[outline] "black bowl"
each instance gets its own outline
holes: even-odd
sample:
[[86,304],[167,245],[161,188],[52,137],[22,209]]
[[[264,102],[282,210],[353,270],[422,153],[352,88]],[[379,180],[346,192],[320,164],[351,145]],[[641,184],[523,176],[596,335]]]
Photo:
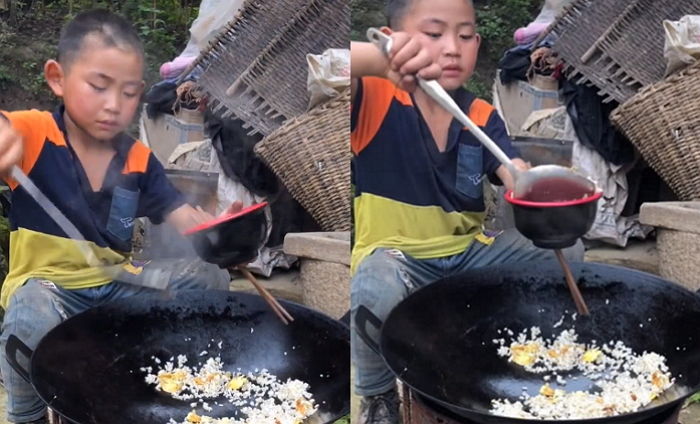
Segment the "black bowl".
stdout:
[[597,202],[602,195],[602,191],[597,191],[586,197],[574,200],[557,202],[534,202],[513,198],[513,194],[510,190],[505,193],[505,200],[513,206],[515,225],[521,234],[532,241],[536,247],[551,249],[561,249],[573,246],[579,238],[589,231],[596,217]]
[[265,201],[232,214],[228,214],[197,226],[184,233],[190,239],[196,252],[204,261],[215,264],[223,268],[237,265],[251,261],[257,257],[259,249],[264,242],[267,231],[267,223],[264,208],[268,205]]

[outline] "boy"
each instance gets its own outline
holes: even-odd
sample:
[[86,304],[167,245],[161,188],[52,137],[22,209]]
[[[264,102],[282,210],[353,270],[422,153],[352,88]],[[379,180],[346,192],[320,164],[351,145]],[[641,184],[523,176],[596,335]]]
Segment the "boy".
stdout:
[[[144,53],[138,35],[124,19],[105,11],[96,10],[80,14],[64,28],[58,46],[58,59],[45,63],[45,77],[52,91],[63,100],[63,105],[55,112],[23,111],[0,114],[0,174],[7,175],[14,164],[18,165],[79,230],[103,265],[124,265],[121,275],[128,284],[107,275],[101,267],[91,266],[78,248],[17,182],[7,179],[13,193],[11,213],[10,270],[2,288],[0,302],[6,310],[0,340],[0,367],[8,394],[8,421],[22,423],[44,423],[46,408],[30,386],[18,376],[5,360],[5,343],[12,333],[33,349],[48,331],[70,316],[110,300],[149,292],[149,279],[167,278],[171,289],[196,288],[228,289],[229,274],[213,265],[186,260],[138,267],[128,261],[135,217],[148,216],[155,224],[166,220],[181,232],[209,218],[207,214],[186,204],[182,196],[167,180],[162,166],[146,146],[123,133],[137,110],[144,85],[143,79]],[[240,203],[231,207],[240,210]]]
[[[497,236],[482,233],[484,210],[482,183],[484,175],[496,183],[501,181],[511,188],[513,180],[503,166],[465,129],[446,111],[416,87],[416,74],[426,79],[437,79],[476,124],[490,136],[521,169],[528,168],[511,144],[502,121],[492,106],[461,88],[473,73],[480,42],[473,4],[468,0],[389,0],[387,10],[394,43],[388,60],[375,46],[367,43],[351,43],[351,62],[353,106],[352,121],[353,176],[355,187],[355,243],[352,254],[352,325],[358,307],[362,304],[383,321],[394,306],[416,289],[444,277],[470,269],[505,262],[553,258],[553,252],[538,249],[512,229]],[[394,378],[379,356],[368,348],[352,328],[352,357],[356,369],[355,390],[362,398],[359,423],[398,424],[398,403]],[[581,245],[568,251],[569,259],[582,260]],[[368,329],[371,336],[378,340],[378,330]]]

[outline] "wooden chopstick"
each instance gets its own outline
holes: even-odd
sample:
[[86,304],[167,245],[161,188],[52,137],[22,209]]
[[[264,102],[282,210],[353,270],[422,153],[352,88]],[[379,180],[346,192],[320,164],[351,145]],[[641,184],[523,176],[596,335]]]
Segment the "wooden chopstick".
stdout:
[[555,253],[560,264],[565,274],[566,281],[572,296],[578,312],[581,315],[589,315],[589,310],[585,302],[567,262],[561,250],[562,249],[555,249]]
[[285,325],[295,320],[289,313],[272,295],[265,287],[261,285],[250,271],[244,267],[238,267],[238,269],[253,285],[264,299],[283,322]]

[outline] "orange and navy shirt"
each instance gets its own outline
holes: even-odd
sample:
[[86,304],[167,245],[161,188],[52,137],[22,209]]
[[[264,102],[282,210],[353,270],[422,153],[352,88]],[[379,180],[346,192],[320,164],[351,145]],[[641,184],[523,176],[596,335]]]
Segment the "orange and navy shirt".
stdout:
[[[449,256],[463,252],[475,238],[487,243],[491,240],[481,233],[485,209],[482,187],[485,175],[497,182],[495,172],[501,164],[474,136],[454,118],[450,124],[445,152],[439,151],[426,122],[410,94],[396,87],[389,80],[373,77],[366,77],[359,80],[351,117],[351,146],[353,151],[352,176],[355,189],[354,209],[355,217],[355,243],[352,256],[352,267],[354,271],[361,261],[379,247],[399,249],[416,258],[423,259]],[[452,96],[463,111],[511,157],[517,157],[518,153],[511,143],[504,124],[494,107],[463,89],[458,89]]]
[[[63,118],[64,107],[53,113],[34,110],[2,113],[24,138],[24,153],[20,166],[34,183],[78,229],[103,265],[117,265],[128,261],[135,218],[146,216],[157,224],[162,222],[169,213],[184,203],[184,198],[168,180],[162,166],[151,151],[143,144],[123,133],[113,140],[116,153],[107,168],[102,188],[98,191],[93,191],[83,168],[69,142]],[[28,278],[44,278],[69,289],[95,287],[112,281],[101,270],[90,266],[74,240],[69,239],[54,221],[16,181],[8,180],[12,193],[12,207],[10,211],[10,268],[0,296],[0,302],[5,308],[13,291],[25,283]]]

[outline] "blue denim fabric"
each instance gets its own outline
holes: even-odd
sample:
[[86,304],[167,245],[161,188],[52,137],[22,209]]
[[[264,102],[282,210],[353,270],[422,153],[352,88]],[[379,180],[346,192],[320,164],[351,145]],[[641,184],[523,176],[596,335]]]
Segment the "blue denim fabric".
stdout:
[[[380,394],[394,387],[395,379],[379,355],[369,348],[356,332],[355,318],[358,307],[362,305],[366,307],[383,322],[392,309],[412,292],[437,280],[472,269],[505,263],[555,259],[553,251],[537,248],[514,229],[501,233],[490,246],[476,241],[463,253],[448,257],[434,259],[418,260],[394,249],[378,249],[360,263],[351,283],[351,340],[352,360],[355,367],[355,379],[354,386],[357,394],[363,396],[372,396]],[[583,261],[584,246],[580,243],[563,251],[569,261]],[[368,335],[379,344],[379,330],[368,327]]]

